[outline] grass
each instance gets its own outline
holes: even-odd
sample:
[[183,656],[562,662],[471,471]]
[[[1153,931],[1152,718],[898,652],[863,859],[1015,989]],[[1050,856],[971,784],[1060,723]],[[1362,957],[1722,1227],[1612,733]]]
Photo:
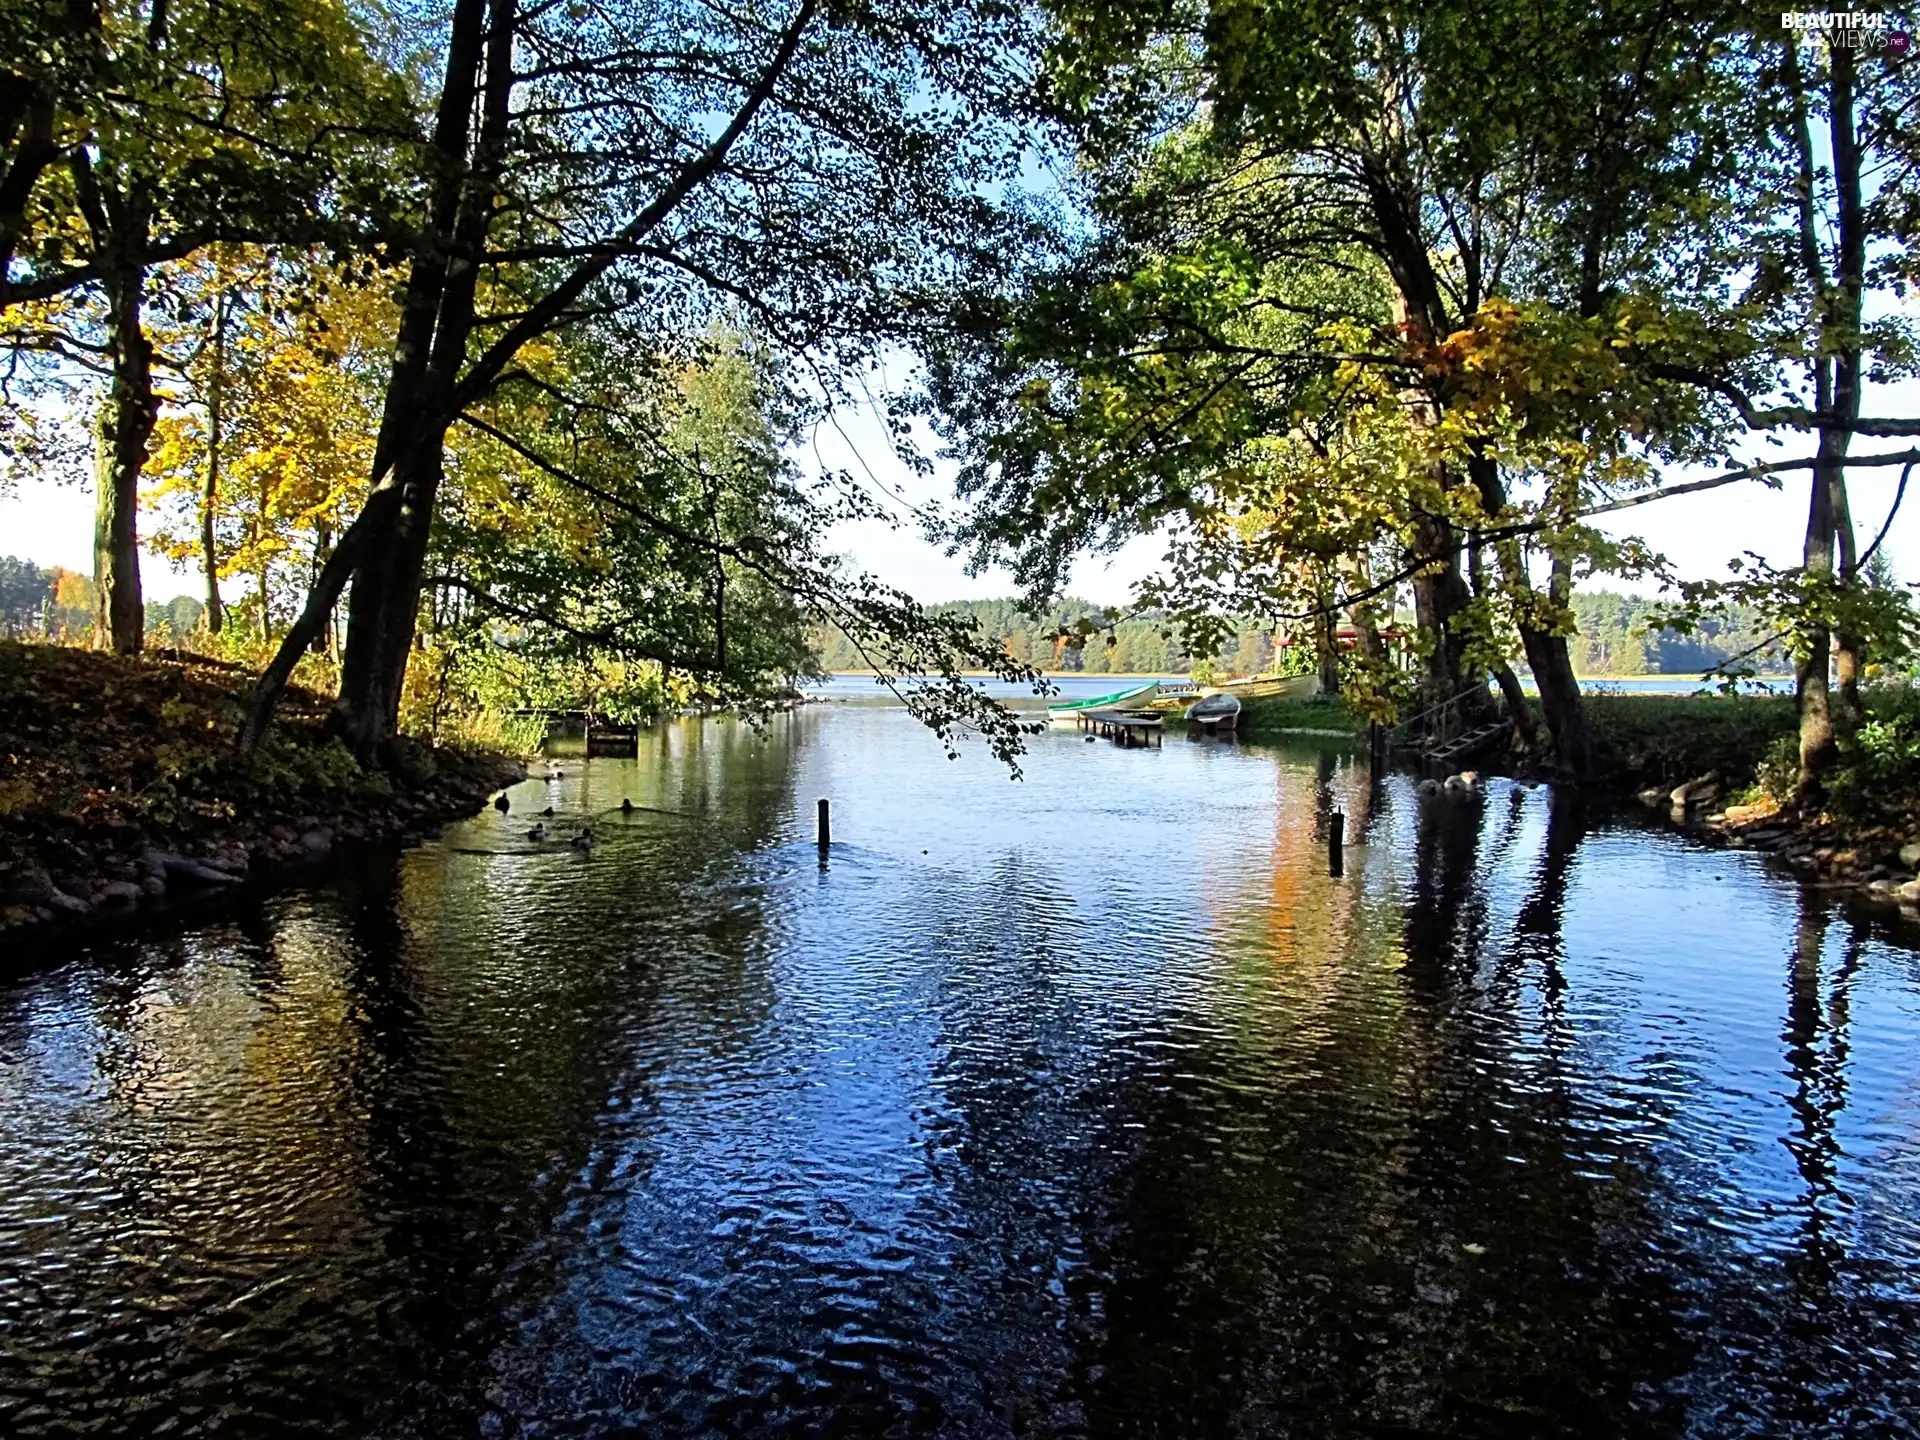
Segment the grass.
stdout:
[[1259,739],[1301,732],[1333,732],[1356,738],[1365,738],[1368,725],[1366,717],[1349,710],[1339,696],[1317,696],[1263,699],[1245,702],[1239,722],[1239,732],[1244,738]]
[[279,720],[256,756],[241,760],[233,741],[249,706],[252,676],[242,667],[200,659],[130,658],[56,646],[0,641],[0,923],[24,923],[8,907],[45,889],[47,870],[78,878],[122,873],[147,847],[193,855],[234,848],[264,852],[286,842],[273,831],[296,834],[322,822],[371,835],[398,833],[417,819],[472,812],[492,789],[519,772],[504,756],[408,742],[396,748],[401,764],[393,772],[365,770],[325,732],[326,699],[299,687],[289,688]]
[[1588,694],[1583,698],[1592,729],[1606,762],[1620,771],[1638,774],[1653,782],[1679,783],[1716,770],[1733,787],[1751,784],[1761,761],[1780,736],[1792,734],[1797,724],[1794,700],[1790,696],[1643,694]]
[[[1757,767],[1780,736],[1793,734],[1797,723],[1793,699],[1787,696],[1587,693],[1583,701],[1606,767],[1618,773],[1640,775],[1648,782],[1676,784],[1717,769],[1732,788],[1753,783]],[[1255,740],[1302,732],[1333,732],[1363,740],[1367,731],[1367,717],[1350,711],[1339,697],[1312,696],[1249,701],[1241,712],[1240,735]]]

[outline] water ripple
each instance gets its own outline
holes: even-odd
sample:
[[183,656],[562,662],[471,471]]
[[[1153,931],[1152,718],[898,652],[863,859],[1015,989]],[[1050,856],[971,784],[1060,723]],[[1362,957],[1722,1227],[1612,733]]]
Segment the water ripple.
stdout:
[[[601,761],[519,789],[517,811],[554,807],[556,834],[591,822],[602,844],[590,855],[525,840],[525,820],[488,814],[403,860],[170,938],[78,956],[0,990],[0,1430],[10,1434],[485,1435],[1911,1434],[1920,1404],[1920,968],[1903,934],[1787,884],[1754,855],[1707,851],[1540,792],[1500,786],[1478,809],[1423,808],[1403,780],[1373,791],[1343,754],[1201,744],[1128,751],[1041,736],[1019,786],[978,756],[950,766],[897,709],[851,706],[782,718],[765,739],[719,721],[651,732],[636,763]],[[1333,808],[1348,816],[1348,875],[1328,878],[1319,828]],[[825,794],[840,838],[823,864],[810,825]]]

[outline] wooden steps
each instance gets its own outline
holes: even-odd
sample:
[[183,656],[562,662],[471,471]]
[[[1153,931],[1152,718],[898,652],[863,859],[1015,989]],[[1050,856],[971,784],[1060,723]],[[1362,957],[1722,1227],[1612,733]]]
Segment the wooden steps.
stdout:
[[1513,727],[1511,719],[1503,719],[1473,728],[1424,753],[1423,764],[1432,774],[1449,774],[1511,733]]

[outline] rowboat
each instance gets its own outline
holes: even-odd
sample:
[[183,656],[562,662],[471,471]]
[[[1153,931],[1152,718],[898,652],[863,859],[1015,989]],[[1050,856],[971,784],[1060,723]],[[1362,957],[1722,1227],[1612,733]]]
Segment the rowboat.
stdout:
[[1301,698],[1317,693],[1319,680],[1313,675],[1282,677],[1257,677],[1227,682],[1210,688],[1204,693],[1233,695],[1243,701],[1259,699]]
[[1059,702],[1046,707],[1050,721],[1076,723],[1088,712],[1096,710],[1142,710],[1150,708],[1167,692],[1184,689],[1190,694],[1192,688],[1177,682],[1168,683],[1154,681],[1102,696]]
[[1240,699],[1232,693],[1215,693],[1203,697],[1187,709],[1185,717],[1190,728],[1209,734],[1234,732],[1242,706]]

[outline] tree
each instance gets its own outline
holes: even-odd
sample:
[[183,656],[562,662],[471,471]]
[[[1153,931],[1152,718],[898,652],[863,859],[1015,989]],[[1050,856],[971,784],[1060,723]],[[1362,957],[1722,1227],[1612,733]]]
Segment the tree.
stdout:
[[14,316],[13,346],[54,351],[95,370],[107,381],[96,433],[96,575],[99,641],[125,653],[140,649],[142,624],[136,514],[141,477],[157,413],[154,348],[145,321],[154,266],[190,255],[217,238],[308,238],[324,232],[327,211],[348,190],[364,201],[367,179],[345,164],[362,151],[343,142],[354,130],[399,121],[394,88],[368,61],[348,11],[331,0],[300,0],[272,7],[163,0],[147,5],[59,5],[24,0],[12,6],[4,62],[9,79],[0,198],[0,312],[39,305],[41,310]]
[[[1733,83],[1715,48],[1728,11],[1633,4],[1539,9],[1373,4],[1314,15],[1222,0],[1199,7],[1062,5],[1053,73],[1103,182],[1092,203],[1109,223],[1074,271],[1048,279],[1010,321],[1017,340],[968,376],[960,365],[937,377],[933,396],[972,448],[965,480],[977,505],[965,542],[1020,551],[1040,578],[1077,547],[1173,520],[1192,529],[1188,560],[1225,545],[1228,559],[1179,568],[1225,599],[1278,584],[1260,610],[1350,608],[1313,595],[1333,572],[1356,603],[1410,579],[1425,647],[1427,698],[1438,701],[1492,669],[1515,695],[1503,635],[1517,633],[1540,685],[1559,762],[1581,771],[1589,749],[1566,645],[1566,601],[1579,565],[1644,565],[1578,523],[1591,502],[1652,481],[1634,448],[1684,460],[1711,454],[1718,418],[1701,398],[1631,365],[1617,342],[1631,292],[1685,293],[1666,214],[1725,181],[1738,158],[1709,142]],[[1371,551],[1384,534],[1400,540],[1398,574],[1375,575]],[[1535,589],[1528,549],[1551,563],[1548,590]]]
[[37,633],[42,629],[45,608],[51,596],[53,576],[27,560],[11,556],[0,557],[0,634],[12,637]]
[[87,637],[92,633],[98,606],[97,594],[93,582],[83,574],[55,566],[50,573],[51,587],[50,606],[44,633],[69,641]]
[[436,638],[468,610],[486,638],[500,619],[516,626],[522,651],[581,663],[642,662],[641,674],[675,673],[683,701],[726,699],[739,706],[765,705],[784,696],[793,678],[811,671],[797,570],[780,569],[810,551],[809,530],[815,520],[786,452],[793,439],[765,358],[736,337],[717,335],[680,358],[649,357],[635,372],[625,347],[590,345],[570,365],[542,364],[539,374],[558,389],[564,381],[623,397],[590,422],[573,413],[541,420],[505,403],[476,409],[448,451],[447,489],[430,551],[432,604],[426,613]]
[[218,588],[222,575],[251,577],[254,631],[262,641],[277,632],[275,596],[299,595],[363,499],[374,447],[377,409],[395,312],[391,288],[378,277],[339,270],[317,255],[218,247],[169,271],[184,315],[157,335],[176,381],[165,388],[144,503],[159,521],[148,536],[148,548],[180,564],[198,560],[206,572],[208,623],[224,611]]
[[[1741,576],[1730,584],[1689,584],[1671,622],[1695,628],[1705,610],[1728,601],[1763,609],[1795,653],[1800,721],[1799,806],[1816,809],[1862,715],[1857,685],[1873,649],[1895,658],[1910,648],[1916,623],[1910,604],[1864,582],[1846,482],[1848,468],[1913,462],[1915,451],[1860,456],[1851,448],[1854,437],[1920,435],[1920,420],[1863,416],[1866,383],[1915,373],[1913,324],[1896,310],[1870,319],[1866,299],[1876,284],[1899,293],[1915,273],[1915,216],[1920,214],[1920,178],[1909,118],[1920,94],[1912,66],[1858,50],[1884,33],[1851,29],[1832,45],[1791,26],[1759,33],[1732,49],[1743,88],[1727,131],[1740,159],[1729,218],[1707,231],[1702,270],[1717,271],[1732,300],[1704,333],[1684,328],[1649,342],[1642,361],[1655,373],[1701,386],[1752,431],[1774,438],[1810,433],[1814,454],[1749,470],[1812,472],[1801,565],[1782,571],[1758,561],[1736,563]],[[1838,675],[1838,696],[1829,693],[1829,665]]]
[[[492,406],[523,416],[544,410],[555,428],[605,419],[605,395],[557,388],[526,361],[546,343],[597,324],[618,325],[627,344],[651,327],[663,352],[672,338],[738,319],[781,354],[850,364],[925,324],[914,296],[939,283],[957,249],[1013,244],[985,193],[1011,176],[1019,151],[997,128],[993,111],[1019,61],[1017,19],[992,9],[917,9],[912,3],[828,12],[815,0],[720,11],[690,4],[614,5],[584,14],[502,0],[457,0],[448,23],[434,120],[415,167],[428,183],[425,209],[404,250],[406,277],[366,504],[335,547],[265,677],[243,744],[255,743],[296,661],[352,582],[337,728],[359,755],[376,758],[394,734],[447,461],[448,430]],[[839,621],[892,637],[921,660],[938,660],[945,686],[922,710],[938,727],[977,723],[1009,754],[1017,731],[960,679],[950,648],[965,638],[879,586],[859,580],[833,597]],[[480,414],[496,441],[576,489],[598,483],[534,436],[520,436]],[[782,572],[759,548],[687,533],[678,542]],[[806,564],[793,568],[806,603],[825,608]],[[1017,674],[998,650],[966,657]],[[837,374],[816,368],[809,380],[832,394]]]

